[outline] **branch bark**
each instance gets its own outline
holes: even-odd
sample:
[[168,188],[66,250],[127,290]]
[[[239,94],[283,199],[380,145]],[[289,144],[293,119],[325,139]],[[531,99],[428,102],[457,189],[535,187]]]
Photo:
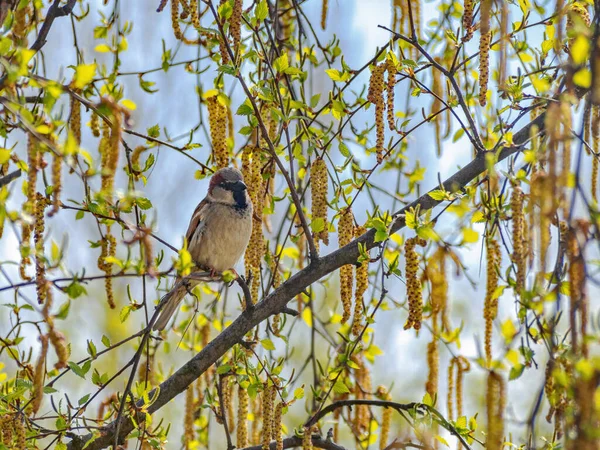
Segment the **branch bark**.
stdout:
[[[182,392],[230,349],[242,340],[244,335],[270,316],[282,312],[290,301],[312,284],[346,264],[355,264],[360,255],[359,244],[371,249],[378,245],[374,241],[375,231],[370,230],[347,245],[325,256],[315,259],[304,269],[295,274],[253,308],[246,310],[226,329],[175,373],[161,384],[157,400],[146,408],[151,415]],[[494,156],[493,152],[480,152],[473,160],[445,181],[442,186],[447,192],[459,192],[468,184],[487,170],[489,156]],[[531,129],[536,126],[540,131],[544,131],[545,112],[515,133],[513,138],[514,146],[500,148],[497,154],[497,163],[523,149],[529,139]],[[440,204],[427,193],[393,215],[395,219],[390,228],[390,234],[396,233],[405,226],[403,213],[418,206],[421,214]],[[95,450],[103,448],[115,441],[115,421],[103,428],[100,436],[86,446],[87,450]],[[81,450],[93,437],[91,433],[73,440],[66,446],[70,450]],[[133,430],[133,421],[127,420],[122,424],[119,435],[119,443]],[[145,405],[141,398],[136,404],[140,408]],[[139,414],[138,420],[143,420],[143,415]]]

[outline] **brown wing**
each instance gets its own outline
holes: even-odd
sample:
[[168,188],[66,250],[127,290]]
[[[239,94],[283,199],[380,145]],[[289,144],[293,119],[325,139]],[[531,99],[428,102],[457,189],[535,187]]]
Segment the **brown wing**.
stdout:
[[208,203],[208,199],[204,198],[198,205],[195,210],[191,218],[186,235],[186,241],[188,245],[191,243],[192,238],[197,232],[201,232],[204,224],[205,208]]

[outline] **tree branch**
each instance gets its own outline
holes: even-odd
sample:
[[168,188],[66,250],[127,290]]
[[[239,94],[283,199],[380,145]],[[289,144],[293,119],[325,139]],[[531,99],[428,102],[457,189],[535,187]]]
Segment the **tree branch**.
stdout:
[[[374,241],[375,231],[370,230],[347,245],[327,255],[314,260],[304,269],[296,273],[254,307],[245,311],[226,329],[222,332],[202,350],[159,386],[160,391],[155,402],[147,407],[149,414],[154,413],[182,392],[230,349],[242,339],[244,335],[270,316],[281,312],[290,301],[312,284],[346,264],[355,264],[360,255],[359,244],[364,245],[367,250],[378,246]],[[459,192],[468,184],[487,170],[487,157],[492,156],[492,152],[480,152],[473,160],[445,181],[442,186],[447,192]],[[497,163],[522,150],[530,137],[530,131],[535,125],[540,131],[544,130],[545,111],[538,117],[515,133],[513,138],[514,146],[501,148],[497,154]],[[390,228],[390,234],[396,233],[405,226],[403,213],[418,206],[421,213],[431,209],[440,203],[427,193],[393,215],[395,219]],[[115,437],[115,421],[104,427],[100,436],[86,447],[90,450],[101,449],[113,442]],[[69,450],[82,450],[84,445],[93,437],[91,433],[76,440],[72,440],[67,446]],[[119,435],[120,442],[133,430],[133,421],[127,420],[122,425]],[[139,408],[145,405],[141,399],[136,403]],[[139,415],[138,420],[143,420],[143,416]]]
[[12,181],[17,178],[21,175],[21,171],[22,170],[18,169],[4,176],[0,177],[0,188],[1,188],[6,185],[7,185]]

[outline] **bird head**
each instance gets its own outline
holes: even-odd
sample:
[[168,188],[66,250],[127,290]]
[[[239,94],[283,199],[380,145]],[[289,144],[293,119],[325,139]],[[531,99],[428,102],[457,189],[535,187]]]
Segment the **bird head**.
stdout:
[[213,175],[210,181],[208,192],[211,199],[216,202],[238,207],[245,207],[249,201],[247,193],[247,187],[243,180],[242,174],[237,168],[227,167],[219,170]]

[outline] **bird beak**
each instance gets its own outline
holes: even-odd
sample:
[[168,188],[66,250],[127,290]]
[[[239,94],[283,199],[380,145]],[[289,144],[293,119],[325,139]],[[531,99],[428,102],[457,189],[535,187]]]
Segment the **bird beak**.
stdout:
[[232,192],[241,192],[246,190],[248,188],[247,187],[244,182],[240,181],[235,181],[237,182],[234,182],[229,185]]

